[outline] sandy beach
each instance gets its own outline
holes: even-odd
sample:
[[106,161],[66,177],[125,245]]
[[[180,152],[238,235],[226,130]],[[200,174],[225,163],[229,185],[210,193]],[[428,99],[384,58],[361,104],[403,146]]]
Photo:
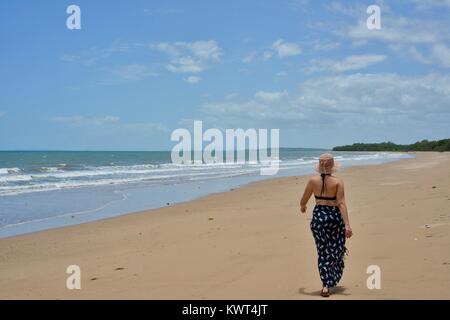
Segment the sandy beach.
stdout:
[[[257,182],[228,192],[215,194],[190,202],[90,223],[4,239],[0,240],[0,299],[319,299],[320,280],[316,266],[316,252],[309,225],[314,202],[310,199],[307,215],[300,215],[298,204],[307,177],[288,177]],[[332,299],[450,299],[450,153],[417,153],[415,159],[406,159],[382,165],[352,167],[337,174],[345,180],[347,202],[354,235],[347,243],[349,251],[343,278]],[[77,264],[81,268],[82,290],[67,290],[66,285],[66,267]],[[378,265],[381,269],[381,289],[369,290],[366,285],[368,265]]]

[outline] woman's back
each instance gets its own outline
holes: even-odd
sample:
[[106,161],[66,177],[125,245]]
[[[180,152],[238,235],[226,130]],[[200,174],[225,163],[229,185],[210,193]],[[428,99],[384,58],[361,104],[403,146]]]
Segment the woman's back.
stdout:
[[[331,197],[331,198],[336,196],[340,180],[334,176],[328,175],[323,178],[320,176],[315,176],[311,178],[311,181],[314,195],[318,196],[327,197]],[[323,185],[323,190],[322,188]]]

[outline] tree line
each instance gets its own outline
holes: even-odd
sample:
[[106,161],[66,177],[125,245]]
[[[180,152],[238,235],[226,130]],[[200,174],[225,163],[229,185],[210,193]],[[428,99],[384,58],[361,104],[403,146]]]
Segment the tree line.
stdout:
[[401,151],[405,152],[414,151],[437,151],[439,152],[450,151],[450,139],[444,139],[442,140],[436,140],[432,141],[426,140],[419,141],[412,144],[402,145],[391,142],[373,143],[355,143],[351,145],[337,146],[333,148],[333,151]]

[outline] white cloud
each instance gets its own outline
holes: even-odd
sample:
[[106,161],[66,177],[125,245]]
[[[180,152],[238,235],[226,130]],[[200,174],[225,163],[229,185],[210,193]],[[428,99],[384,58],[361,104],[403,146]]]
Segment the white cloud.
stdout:
[[431,60],[428,58],[414,46],[402,44],[393,44],[388,47],[391,49],[402,56],[407,57],[422,63],[431,63]]
[[121,65],[113,65],[110,63],[106,65],[107,61],[103,61],[115,54],[122,53],[122,54],[132,52],[130,51],[146,46],[138,43],[133,44],[129,44],[119,41],[115,41],[107,47],[93,47],[78,54],[63,54],[59,59],[63,61],[73,63],[78,63],[88,67],[94,68],[101,73],[101,79],[91,86],[102,85],[117,85],[135,81],[143,80],[149,77],[157,77],[159,74],[153,71],[153,68],[146,64],[138,63],[132,63]]
[[288,92],[286,90],[284,91],[274,91],[276,92],[260,91],[256,92],[254,96],[255,98],[264,101],[271,102],[279,100],[288,96]]
[[339,72],[352,71],[362,69],[368,67],[368,66],[385,60],[387,56],[383,55],[368,54],[366,55],[354,55],[346,57],[343,61],[327,60],[313,60],[311,66],[307,68],[308,72],[326,71],[333,72]]
[[365,20],[360,20],[357,25],[349,27],[345,32],[345,35],[356,41],[375,40],[399,44],[403,43],[416,44],[432,44],[438,42],[441,38],[436,22],[432,22],[415,19],[407,19],[403,17],[395,17],[383,16],[382,25],[381,30],[370,30],[367,28]]
[[[351,39],[354,45],[360,46],[372,43],[375,41],[387,43],[389,47],[402,56],[407,57],[422,63],[435,64],[445,67],[449,67],[448,59],[449,53],[448,44],[450,40],[450,25],[448,21],[436,19],[431,20],[398,16],[394,15],[388,11],[382,15],[382,25],[381,30],[368,30],[365,19],[360,19],[356,25],[344,28],[340,35]],[[437,6],[437,2],[430,1],[426,6]]]
[[211,64],[220,62],[220,59],[223,54],[222,50],[214,40],[207,41],[181,42],[168,43],[164,42],[150,45],[150,48],[163,52],[169,55],[171,59],[167,67],[169,71],[177,73],[199,73],[204,71]]
[[285,42],[284,40],[280,39],[273,43],[271,48],[275,51],[280,59],[281,59],[292,56],[300,55],[302,51],[300,47],[295,43],[289,42]]
[[206,65],[200,60],[197,60],[190,57],[178,57],[180,58],[175,58],[171,60],[171,63],[166,66],[169,71],[176,73],[198,73],[202,72],[206,69]]
[[361,4],[344,4],[343,2],[337,1],[332,1],[332,2],[325,4],[324,7],[328,10],[334,14],[341,14],[346,15],[352,17],[359,17],[362,15],[360,14],[365,14],[367,6],[365,7]]
[[306,81],[301,88],[299,100],[303,106],[325,113],[349,113],[369,115],[392,115],[397,114],[408,115],[445,112],[449,112],[445,102],[450,96],[450,76],[443,76],[434,74],[426,76],[410,77],[401,76],[396,74],[353,74],[355,75],[326,77]]
[[222,54],[222,49],[218,46],[217,42],[213,40],[207,41],[199,41],[188,43],[176,43],[176,45],[184,46],[192,51],[194,55],[202,59],[207,60],[214,60],[218,61]]
[[5,116],[6,112],[0,112],[0,118],[4,116]]
[[239,126],[248,127],[252,127],[256,125],[263,125],[267,123],[291,122],[297,120],[305,119],[303,115],[291,106],[285,103],[281,104],[278,100],[271,103],[259,100],[251,100],[241,102],[237,101],[225,101],[205,104],[200,107],[200,109],[206,116],[206,120],[215,123],[217,127],[234,127]]
[[236,93],[229,93],[231,94],[227,94],[225,97],[226,100],[232,100],[237,98],[238,96],[238,94]]
[[174,45],[166,42],[162,42],[160,43],[154,44],[150,44],[150,48],[153,49],[161,51],[173,56],[179,55],[182,52]]
[[269,51],[265,51],[263,54],[262,59],[265,61],[271,59],[273,56],[273,52]]
[[397,45],[390,45],[390,48],[402,56],[412,59],[421,63],[428,64],[432,64],[439,65],[446,68],[450,68],[450,48],[444,44],[440,43],[432,46],[426,50],[425,49],[419,50],[416,46],[412,45],[403,44]]
[[184,79],[187,83],[191,84],[195,84],[199,83],[202,79],[201,77],[195,76],[190,76]]
[[407,77],[395,74],[353,74],[318,78],[305,81],[296,93],[282,94],[283,99],[260,99],[261,94],[255,94],[255,98],[247,101],[224,101],[203,105],[200,109],[208,118],[217,123],[222,123],[235,126],[243,124],[249,126],[269,124],[273,126],[314,126],[324,124],[358,126],[366,125],[376,127],[380,125],[412,125],[419,123],[432,127],[438,123],[448,123],[450,119],[450,109],[447,104],[450,99],[450,76],[446,76],[435,74],[413,77]]
[[445,67],[450,68],[450,48],[443,44],[437,44],[433,46],[431,56],[433,61],[440,65]]
[[328,51],[339,48],[340,47],[340,43],[338,42],[325,41],[315,40],[312,44],[312,49],[318,51]]
[[253,52],[248,54],[242,59],[243,64],[244,63],[251,63],[253,61],[257,54],[256,52]]
[[248,53],[241,61],[246,64],[253,62],[257,59],[260,61],[267,61],[271,59],[276,55],[280,59],[284,59],[288,57],[300,55],[302,51],[300,47],[297,43],[290,42],[286,42],[280,38],[274,42],[268,47]]

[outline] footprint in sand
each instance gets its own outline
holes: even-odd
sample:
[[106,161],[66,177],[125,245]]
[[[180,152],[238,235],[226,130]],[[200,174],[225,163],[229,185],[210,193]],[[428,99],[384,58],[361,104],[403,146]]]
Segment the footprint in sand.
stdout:
[[126,269],[122,267],[118,267],[114,270],[116,271],[120,271]]
[[450,224],[448,223],[436,223],[434,224],[427,224],[419,226],[418,228],[424,229],[428,229],[442,226]]

